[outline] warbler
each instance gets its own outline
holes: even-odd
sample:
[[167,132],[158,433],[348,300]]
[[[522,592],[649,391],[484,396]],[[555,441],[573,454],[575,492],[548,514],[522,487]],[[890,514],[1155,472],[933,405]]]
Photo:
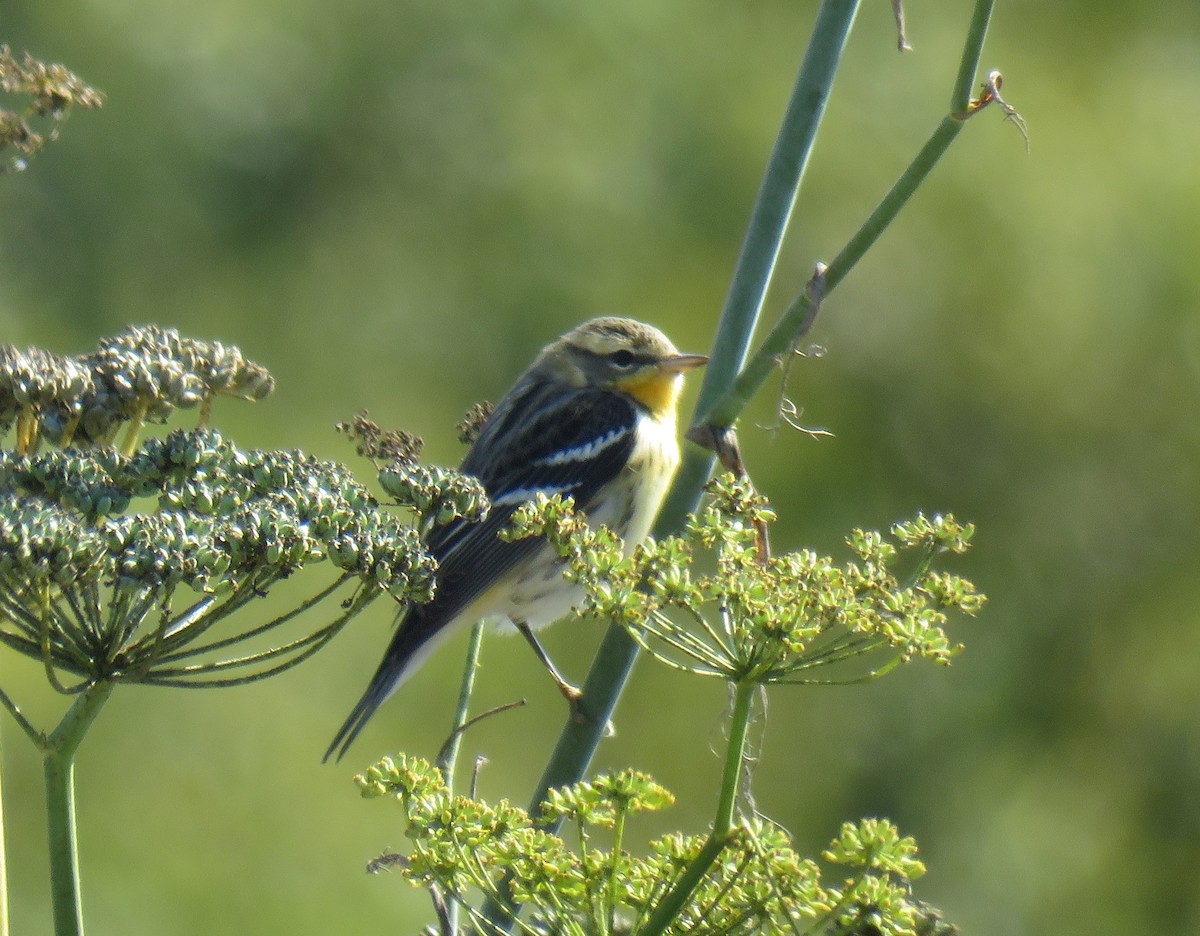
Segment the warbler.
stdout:
[[573,703],[581,695],[558,672],[532,632],[566,615],[583,594],[564,579],[562,561],[542,538],[506,542],[498,538],[516,508],[540,494],[570,496],[592,524],[604,524],[623,538],[627,552],[646,537],[679,462],[675,416],[684,372],[708,362],[704,355],[681,354],[660,330],[629,318],[601,317],[583,323],[545,347],[490,414],[461,465],[461,471],[479,478],[489,496],[491,508],[482,521],[456,520],[429,531],[424,545],[439,562],[434,598],[401,611],[398,627],[369,685],[334,738],[324,757],[340,759],[378,708],[444,639],[460,627],[489,617],[502,630],[515,629],[526,637],[566,698]]

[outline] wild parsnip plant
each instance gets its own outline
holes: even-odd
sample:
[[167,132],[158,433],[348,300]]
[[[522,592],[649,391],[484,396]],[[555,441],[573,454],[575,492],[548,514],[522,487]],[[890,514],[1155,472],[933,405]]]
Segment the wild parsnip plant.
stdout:
[[[795,855],[785,832],[744,807],[746,742],[754,696],[770,685],[839,683],[879,677],[903,662],[924,659],[943,665],[960,649],[944,632],[950,614],[974,614],[985,600],[967,580],[933,567],[938,557],[965,552],[974,530],[945,515],[896,524],[888,535],[856,530],[846,539],[852,557],[842,563],[808,550],[768,555],[764,528],[774,514],[746,480],[725,476],[710,484],[710,498],[677,535],[647,541],[626,557],[620,540],[605,528],[591,529],[564,499],[542,497],[518,511],[507,537],[545,536],[564,559],[564,574],[585,590],[575,614],[617,622],[656,660],[701,676],[721,678],[734,694],[717,809],[708,835],[671,835],[652,844],[646,857],[634,857],[623,850],[626,822],[633,814],[670,805],[672,796],[644,775],[629,771],[551,790],[534,818],[504,802],[494,807],[450,792],[441,774],[420,760],[386,758],[357,779],[365,796],[396,795],[405,812],[413,852],[397,863],[406,878],[464,906],[471,932],[499,933],[514,925],[527,933],[722,933],[921,934],[953,932],[934,911],[912,898],[910,882],[924,872],[913,843],[883,819],[847,824],[822,856],[826,862],[853,869],[846,878],[830,884],[816,861]],[[503,917],[473,908],[474,895],[504,909]],[[571,845],[554,833],[564,824],[575,827]],[[611,829],[608,848],[597,846],[598,829]]]
[[[10,440],[0,459],[0,643],[41,663],[52,686],[73,702],[60,723],[50,732],[33,726],[2,687],[0,701],[44,755],[56,933],[82,933],[74,832],[73,761],[80,742],[114,688],[123,683],[199,687],[233,686],[279,673],[310,657],[371,602],[386,594],[400,601],[429,600],[436,563],[422,549],[417,526],[458,516],[479,517],[488,505],[480,484],[454,472],[422,468],[395,439],[360,439],[360,449],[383,460],[378,480],[394,502],[384,505],[343,466],[294,451],[242,450],[208,426],[216,397],[262,400],[275,386],[270,374],[229,346],[182,337],[170,328],[130,327],[85,356],[65,357],[35,348],[0,347],[0,437]],[[283,613],[268,616],[256,611],[277,584],[312,566],[324,565],[327,578]],[[198,427],[142,441],[146,424],[164,423],[182,408],[199,411]],[[287,626],[335,595],[342,603],[298,635]],[[396,513],[397,504],[416,515],[415,525]]]

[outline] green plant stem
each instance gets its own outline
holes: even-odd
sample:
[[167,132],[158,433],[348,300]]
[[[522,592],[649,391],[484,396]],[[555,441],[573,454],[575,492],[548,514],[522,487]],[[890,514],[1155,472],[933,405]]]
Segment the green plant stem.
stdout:
[[[826,297],[835,289],[894,219],[951,144],[963,126],[963,119],[946,116],[881,202],[825,270],[823,293]],[[811,323],[815,305],[806,291],[791,303],[722,399],[696,418],[700,425],[731,426],[741,411],[776,369],[779,361]]]
[[[698,414],[726,395],[746,356],[798,191],[842,54],[859,5],[858,0],[824,0],[817,20],[752,212],[697,403]],[[534,812],[550,788],[578,782],[588,767],[637,658],[637,645],[620,625],[609,627],[583,686],[581,710],[588,718],[568,720],[531,800]],[[656,536],[676,532],[696,505],[714,464],[712,454],[695,446],[686,446],[682,466],[662,508],[655,529]]]
[[0,688],[0,705],[8,711],[17,722],[19,726],[35,745],[41,747],[44,741],[42,734],[24,715],[16,704],[4,691]]
[[51,889],[55,936],[82,936],[83,930],[81,899],[79,880],[74,793],[74,758],[81,741],[113,689],[114,683],[101,681],[92,684],[79,695],[55,731],[46,739],[44,747],[44,770],[47,800],[47,822],[49,838]]
[[764,303],[845,44],[860,4],[857,0],[827,0],[822,5],[755,201],[714,342],[712,359],[706,369],[697,407],[700,411],[739,370]]
[[0,784],[0,936],[9,936],[9,925],[8,884],[6,860],[6,840],[3,805],[3,795],[2,784]]
[[751,706],[758,685],[750,681],[736,684],[734,703],[721,786],[713,827],[704,846],[683,872],[672,888],[659,902],[644,925],[639,930],[640,936],[658,936],[676,919],[681,909],[722,852],[734,827],[739,785],[744,761]]
[[[977,0],[967,37],[953,94],[952,108],[876,208],[829,264],[823,276],[823,296],[831,293],[888,227],[956,138],[968,117],[967,108],[994,0]],[[816,309],[807,290],[791,303],[751,359],[727,388],[726,392],[710,401],[704,396],[698,402],[695,424],[723,427],[732,425],[746,405],[776,369],[779,361],[811,324]]]
[[951,99],[951,115],[961,115],[966,113],[970,99],[994,5],[994,0],[976,0],[960,64]]
[[[458,700],[453,718],[450,738],[443,748],[437,764],[449,791],[453,791],[455,767],[460,750],[463,731],[467,723],[479,660],[485,625],[484,620],[475,622],[470,635]],[[453,936],[458,932],[459,902],[450,894],[446,903],[446,925],[449,931],[448,936]]]
[[473,626],[469,641],[460,688],[449,741],[443,748],[437,765],[448,788],[453,791],[455,766],[460,749],[463,730],[467,723],[471,700],[478,668],[485,623],[482,619]]

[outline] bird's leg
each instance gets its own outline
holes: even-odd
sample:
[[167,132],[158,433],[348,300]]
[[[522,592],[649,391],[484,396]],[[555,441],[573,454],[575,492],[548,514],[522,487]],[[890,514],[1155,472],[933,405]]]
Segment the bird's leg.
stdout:
[[579,701],[582,697],[582,690],[565,680],[527,623],[522,621],[516,621],[515,626],[529,644],[556,684],[560,692],[567,701],[571,711],[572,716],[578,720],[585,717],[579,707]]

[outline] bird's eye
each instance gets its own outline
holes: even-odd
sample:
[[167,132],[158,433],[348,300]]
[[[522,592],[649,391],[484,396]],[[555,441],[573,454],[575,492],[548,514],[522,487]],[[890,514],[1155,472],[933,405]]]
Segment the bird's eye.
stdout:
[[608,360],[614,365],[620,368],[627,368],[633,365],[636,361],[636,357],[633,352],[627,349],[620,349],[607,355]]

